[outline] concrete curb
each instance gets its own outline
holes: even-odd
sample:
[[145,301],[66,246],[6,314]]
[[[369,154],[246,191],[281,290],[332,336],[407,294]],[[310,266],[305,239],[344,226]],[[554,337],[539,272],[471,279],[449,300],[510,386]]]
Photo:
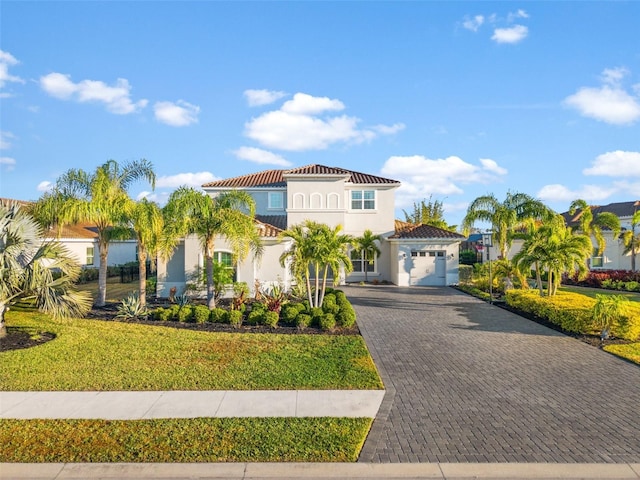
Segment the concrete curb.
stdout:
[[339,478],[362,479],[472,479],[577,479],[640,479],[640,464],[568,464],[498,463],[420,463],[398,464],[342,463],[246,463],[150,464],[126,463],[106,464],[102,463],[88,464],[15,464],[5,463],[0,465],[0,480],[17,480],[111,479],[227,479],[231,480],[264,479],[332,479]]

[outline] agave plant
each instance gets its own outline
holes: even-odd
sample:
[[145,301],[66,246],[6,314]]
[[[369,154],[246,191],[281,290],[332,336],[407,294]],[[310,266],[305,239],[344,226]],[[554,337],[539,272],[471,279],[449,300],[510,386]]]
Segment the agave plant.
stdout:
[[140,300],[140,298],[137,293],[133,293],[121,301],[121,304],[118,308],[116,318],[127,320],[146,318],[149,314],[149,313],[146,307]]

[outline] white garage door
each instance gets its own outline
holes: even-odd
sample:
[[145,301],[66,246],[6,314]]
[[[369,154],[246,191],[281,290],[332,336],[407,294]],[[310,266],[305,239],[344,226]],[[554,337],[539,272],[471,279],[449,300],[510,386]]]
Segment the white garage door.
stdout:
[[446,251],[421,250],[419,251],[411,251],[411,259],[413,263],[412,268],[410,273],[411,277],[411,285],[426,286],[446,286]]

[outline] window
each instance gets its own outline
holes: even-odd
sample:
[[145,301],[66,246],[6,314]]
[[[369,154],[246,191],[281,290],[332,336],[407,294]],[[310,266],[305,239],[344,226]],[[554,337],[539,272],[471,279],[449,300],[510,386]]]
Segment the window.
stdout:
[[283,193],[281,192],[269,192],[268,195],[268,208],[271,209],[283,209],[284,205],[283,204]]
[[237,281],[237,274],[232,253],[228,252],[220,251],[215,251],[213,257],[214,262],[221,264],[228,268],[228,269],[233,270],[233,281]]
[[94,263],[94,247],[87,247],[86,250],[86,265],[93,265]]
[[351,190],[351,209],[356,210],[375,210],[375,190]]
[[359,253],[352,249],[350,256],[353,268],[353,272],[365,272],[365,267],[367,272],[375,272],[375,264],[376,260],[374,258],[373,263],[369,264],[369,262],[364,259],[364,252]]
[[603,266],[603,257],[602,255],[598,255],[598,249],[594,248],[591,260],[591,268],[602,268]]

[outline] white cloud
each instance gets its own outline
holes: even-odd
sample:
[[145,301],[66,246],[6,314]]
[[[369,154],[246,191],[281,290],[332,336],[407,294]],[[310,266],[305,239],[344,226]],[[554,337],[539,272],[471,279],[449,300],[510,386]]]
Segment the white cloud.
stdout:
[[611,124],[622,125],[633,123],[640,118],[640,91],[636,85],[632,85],[632,93],[627,92],[622,86],[622,81],[630,73],[624,66],[611,69],[605,69],[600,76],[603,83],[602,87],[582,87],[575,94],[571,95],[564,100],[564,105],[578,110],[581,115]]
[[0,131],[0,149],[10,149],[12,145],[11,141],[17,138],[11,132],[5,131]]
[[297,93],[292,100],[285,102],[281,109],[267,112],[251,120],[245,124],[245,136],[268,148],[289,151],[323,150],[336,143],[358,143],[369,141],[382,134],[387,135],[395,133],[405,127],[400,123],[391,126],[379,125],[367,128],[359,128],[360,119],[347,115],[333,116],[319,114],[345,109],[344,105],[341,101],[324,97],[314,97],[307,94]]
[[640,152],[624,151],[619,150],[615,151],[609,152],[600,155],[592,162],[592,166],[583,170],[583,175],[596,175],[616,177],[640,177]]
[[490,159],[483,159],[479,159],[479,160],[484,170],[495,174],[500,176],[505,175],[509,172],[507,170],[499,166],[494,160]]
[[302,93],[296,93],[292,99],[285,102],[281,108],[281,111],[292,114],[305,115],[310,115],[319,114],[325,111],[340,111],[345,108],[344,104],[340,101],[336,99],[331,99],[327,97],[314,97],[310,95]]
[[529,18],[528,14],[525,10],[521,9],[520,9],[515,12],[510,12],[507,16],[507,22],[511,23],[512,22],[517,19],[524,18]]
[[[0,88],[4,87],[6,83],[10,82],[21,83],[25,83],[24,80],[17,76],[11,75],[9,72],[9,68],[18,64],[19,62],[15,57],[8,52],[0,50]],[[3,94],[3,97],[7,98],[11,94]]]
[[483,15],[476,15],[473,17],[466,17],[462,24],[464,28],[474,32],[477,32],[481,25],[484,23],[485,19]]
[[502,44],[503,43],[514,44],[519,42],[526,38],[528,34],[528,27],[521,25],[513,25],[515,26],[504,28],[495,28],[491,39],[498,43]]
[[396,133],[402,130],[406,127],[404,123],[397,123],[390,126],[382,125],[378,125],[371,127],[372,130],[381,134],[387,135],[391,135]]
[[131,87],[127,79],[117,78],[115,85],[110,86],[101,81],[89,80],[74,83],[69,75],[54,72],[40,78],[40,85],[43,90],[53,97],[63,100],[74,100],[81,103],[103,103],[109,112],[116,114],[128,114],[137,112],[146,106],[148,101],[144,99],[134,103],[131,99]]
[[281,156],[265,150],[253,147],[241,147],[233,152],[237,158],[259,164],[267,164],[288,167],[293,164]]
[[156,179],[156,188],[176,188],[184,185],[192,187],[201,187],[203,184],[221,179],[211,173],[204,171],[206,172],[188,173],[182,173],[170,176],[162,176]]
[[9,171],[13,170],[16,164],[16,160],[14,158],[8,157],[0,157],[0,166],[2,166],[8,171]]
[[179,127],[182,126],[187,126],[198,122],[198,115],[200,111],[200,107],[193,105],[182,100],[179,100],[175,103],[166,101],[156,102],[154,106],[154,112],[156,120],[167,125]]
[[593,202],[603,200],[607,198],[618,191],[615,187],[594,185],[584,185],[578,189],[572,190],[565,186],[560,184],[550,184],[541,188],[535,196],[541,200],[550,202],[557,201],[569,202],[578,199],[583,199],[588,202]]
[[468,163],[456,156],[451,156],[444,159],[430,159],[420,155],[403,157],[399,156],[390,157],[385,163],[381,171],[383,175],[400,180],[403,184],[398,191],[398,206],[402,207],[433,195],[446,195],[463,193],[461,185],[474,183],[487,184],[499,181],[508,172],[491,159],[481,159],[479,166]]
[[244,95],[246,98],[249,106],[260,106],[270,104],[288,95],[284,92],[278,91],[272,91],[264,89],[257,90],[253,89],[249,89],[244,92]]
[[54,186],[53,182],[47,181],[42,181],[36,186],[37,191],[44,192],[50,191]]

